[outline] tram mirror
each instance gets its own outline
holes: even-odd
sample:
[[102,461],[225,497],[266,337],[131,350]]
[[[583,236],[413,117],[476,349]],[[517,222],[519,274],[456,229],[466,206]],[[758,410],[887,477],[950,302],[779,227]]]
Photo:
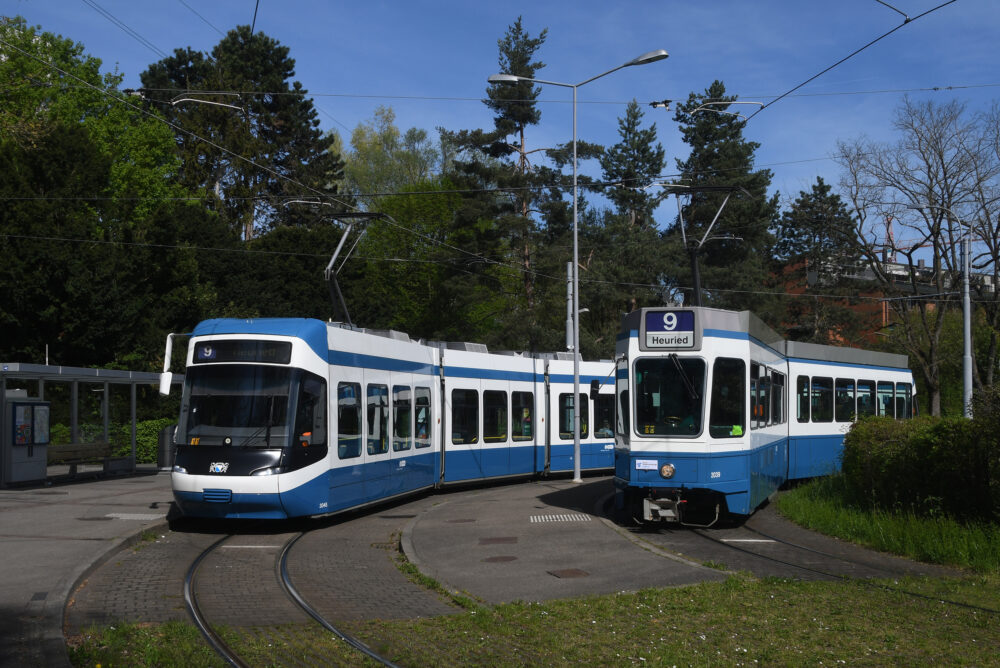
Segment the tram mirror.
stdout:
[[595,401],[599,395],[600,386],[600,382],[595,379],[590,382],[590,398]]
[[172,381],[172,372],[164,372],[160,374],[160,378],[159,393],[162,395],[169,395]]

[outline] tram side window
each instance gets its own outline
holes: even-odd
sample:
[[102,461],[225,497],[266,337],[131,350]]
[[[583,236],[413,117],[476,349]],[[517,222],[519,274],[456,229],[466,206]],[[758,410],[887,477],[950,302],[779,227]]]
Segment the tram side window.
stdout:
[[388,386],[379,384],[368,384],[367,389],[367,452],[371,455],[382,454],[388,452]]
[[784,424],[786,420],[784,408],[786,399],[785,386],[785,375],[779,372],[772,372],[772,399],[771,403],[772,413],[772,424]]
[[[572,394],[559,394],[559,434],[561,439],[574,439],[574,403]],[[579,394],[581,407],[580,420],[580,438],[588,438],[589,410],[589,397],[585,394]]]
[[338,386],[338,455],[340,459],[355,458],[361,456],[361,441],[362,409],[360,397],[361,393],[361,387],[359,383],[349,383],[341,382]]
[[769,371],[766,367],[762,367],[762,373],[758,381],[758,414],[756,420],[758,429],[767,426],[770,415],[771,387],[771,380]]
[[415,418],[416,448],[423,448],[430,447],[431,443],[431,403],[431,395],[430,388],[426,387],[416,387],[414,395],[415,403]]
[[895,417],[894,402],[894,386],[892,382],[887,382],[879,381],[877,384],[877,415],[882,416]]
[[532,392],[512,392],[512,440],[519,441],[531,440],[533,436],[534,408],[534,397]]
[[811,385],[811,418],[812,422],[831,422],[833,418],[833,379],[828,377],[813,377]]
[[411,393],[409,386],[393,386],[393,451],[402,451],[411,449],[413,443],[411,428],[413,414],[412,410]]
[[839,422],[849,422],[853,420],[855,416],[855,381],[852,379],[847,379],[837,378],[835,388],[835,420]]
[[629,392],[626,388],[619,393],[619,404],[617,414],[616,426],[617,436],[627,445],[630,441],[630,435]]
[[750,380],[750,425],[753,430],[758,426],[756,422],[759,409],[758,387],[760,370],[760,366],[755,363],[751,363]]
[[320,377],[304,371],[300,385],[296,411],[295,432],[296,436],[301,442],[313,445],[326,444],[326,382]]
[[457,444],[473,444],[478,442],[479,400],[477,391],[468,389],[454,389],[452,393],[452,443]]
[[796,380],[797,386],[797,422],[802,423],[809,422],[810,418],[810,407],[809,380],[809,376],[798,376]]
[[746,367],[743,360],[732,358],[717,358],[713,366],[712,393],[709,426],[710,436],[714,438],[735,438],[743,436],[745,425],[744,413],[745,401],[745,381]]
[[896,419],[906,419],[912,417],[913,413],[912,406],[912,387],[910,383],[896,383]]
[[876,389],[874,381],[868,380],[857,380],[857,413],[859,417],[872,416],[876,415]]
[[507,440],[508,413],[507,392],[487,390],[483,394],[484,434],[484,442],[499,442]]
[[595,438],[613,438],[612,426],[614,418],[614,396],[609,394],[600,394],[596,397],[594,406],[595,412]]

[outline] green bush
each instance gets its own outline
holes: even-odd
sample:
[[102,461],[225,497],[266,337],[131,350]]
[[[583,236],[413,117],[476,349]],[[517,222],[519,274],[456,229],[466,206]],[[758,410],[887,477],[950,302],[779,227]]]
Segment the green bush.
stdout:
[[[163,428],[176,424],[176,418],[161,418],[136,422],[136,463],[157,463],[159,435]],[[131,437],[129,424],[123,424],[114,426],[112,437],[113,450],[112,455],[118,457],[126,457],[131,455]]]
[[[1000,516],[1000,490],[996,484],[999,434],[977,419],[924,417],[901,421],[882,417],[864,419],[855,424],[845,438],[842,467],[848,492],[855,502],[869,507],[908,511],[924,516],[949,516],[965,520],[991,519]],[[983,411],[983,421],[994,419],[1000,424],[1000,411],[994,414]]]

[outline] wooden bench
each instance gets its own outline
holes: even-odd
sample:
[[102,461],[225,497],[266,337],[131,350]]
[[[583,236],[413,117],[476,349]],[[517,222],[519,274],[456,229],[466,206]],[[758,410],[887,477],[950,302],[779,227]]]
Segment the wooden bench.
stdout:
[[112,445],[108,442],[91,442],[91,443],[49,444],[47,452],[47,464],[70,464],[70,476],[76,476],[78,464],[97,463],[103,464],[103,473],[127,471],[131,469],[130,458],[126,457],[111,457]]

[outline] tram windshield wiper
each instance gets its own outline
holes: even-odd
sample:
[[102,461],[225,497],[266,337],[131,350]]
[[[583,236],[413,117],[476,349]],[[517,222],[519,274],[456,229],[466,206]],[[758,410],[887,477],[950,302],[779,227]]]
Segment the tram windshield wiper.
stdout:
[[259,438],[262,433],[264,434],[264,448],[270,448],[270,441],[271,429],[274,424],[274,403],[275,395],[272,394],[267,396],[267,418],[265,424],[259,427],[245,439],[240,445],[240,447],[246,447],[250,446],[253,440]]
[[687,391],[693,400],[700,400],[698,392],[685,371],[676,353],[671,353],[669,357],[674,365]]

